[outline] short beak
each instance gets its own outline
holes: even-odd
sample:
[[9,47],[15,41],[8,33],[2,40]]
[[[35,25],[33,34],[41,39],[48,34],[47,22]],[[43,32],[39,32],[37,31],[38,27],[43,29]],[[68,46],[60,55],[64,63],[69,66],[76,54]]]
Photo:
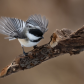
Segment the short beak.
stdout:
[[44,39],[44,37],[42,35],[42,39]]

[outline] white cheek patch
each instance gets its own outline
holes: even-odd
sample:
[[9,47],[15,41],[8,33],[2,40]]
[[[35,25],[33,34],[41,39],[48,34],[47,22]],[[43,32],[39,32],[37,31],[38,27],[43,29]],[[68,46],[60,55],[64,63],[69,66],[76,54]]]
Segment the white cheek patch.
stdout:
[[29,39],[32,40],[36,40],[40,38],[40,37],[35,36],[32,34],[28,32],[26,34]]

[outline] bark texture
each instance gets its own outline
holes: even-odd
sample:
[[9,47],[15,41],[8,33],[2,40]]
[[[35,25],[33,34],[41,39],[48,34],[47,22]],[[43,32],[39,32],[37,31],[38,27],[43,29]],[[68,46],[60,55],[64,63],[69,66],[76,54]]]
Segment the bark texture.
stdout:
[[52,58],[59,56],[59,55],[69,53],[71,55],[75,54],[79,54],[80,52],[84,50],[84,25],[83,27],[74,32],[68,29],[64,28],[60,30],[56,29],[56,31],[52,34],[50,38],[50,42],[48,42],[48,43],[38,47],[37,48],[30,51],[29,51],[27,56],[24,56],[23,54],[16,57],[12,63],[4,68],[1,72],[0,75],[0,77],[4,77],[13,73],[17,72],[21,70],[29,69],[36,66],[37,65],[38,65],[43,62]]

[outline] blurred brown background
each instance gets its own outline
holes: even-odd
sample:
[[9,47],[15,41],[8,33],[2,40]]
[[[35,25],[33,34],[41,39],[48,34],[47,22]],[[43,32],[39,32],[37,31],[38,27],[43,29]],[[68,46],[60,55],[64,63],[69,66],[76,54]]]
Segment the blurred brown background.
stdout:
[[[45,39],[41,41],[38,45],[41,45],[46,43],[49,42],[49,38],[51,35],[55,30],[56,29],[68,28],[74,30],[76,30],[84,25],[84,0],[0,0],[0,16],[13,17],[19,18],[23,20],[27,20],[27,18],[31,15],[36,14],[40,14],[45,16],[49,21],[49,23],[48,28],[49,28],[48,32],[44,35]],[[19,72],[0,79],[0,84],[84,84],[84,52],[80,53],[82,54],[71,56],[68,54],[57,57],[47,61],[35,67],[28,70],[22,71]],[[22,53],[22,50],[20,45],[18,41],[16,40],[9,42],[9,41],[4,39],[5,36],[4,35],[0,35],[0,70],[1,72],[2,68],[11,63],[12,60],[17,56]],[[32,49],[33,48],[25,48],[25,51],[28,51]]]

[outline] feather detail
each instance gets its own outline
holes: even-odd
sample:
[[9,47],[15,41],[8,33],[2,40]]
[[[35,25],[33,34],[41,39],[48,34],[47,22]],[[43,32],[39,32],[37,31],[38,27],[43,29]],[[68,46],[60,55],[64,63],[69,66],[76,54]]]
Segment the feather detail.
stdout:
[[1,17],[0,20],[0,33],[6,35],[10,36],[6,39],[12,40],[13,39],[14,41],[15,37],[22,38],[22,33],[24,29],[25,25],[25,22],[20,19],[7,17]]
[[41,17],[41,15],[33,15],[31,16],[30,16],[26,22],[26,26],[29,26],[27,25],[31,24],[35,26],[39,26],[37,27],[35,28],[39,28],[44,34],[48,29],[47,28],[48,24],[48,20],[44,17]]

